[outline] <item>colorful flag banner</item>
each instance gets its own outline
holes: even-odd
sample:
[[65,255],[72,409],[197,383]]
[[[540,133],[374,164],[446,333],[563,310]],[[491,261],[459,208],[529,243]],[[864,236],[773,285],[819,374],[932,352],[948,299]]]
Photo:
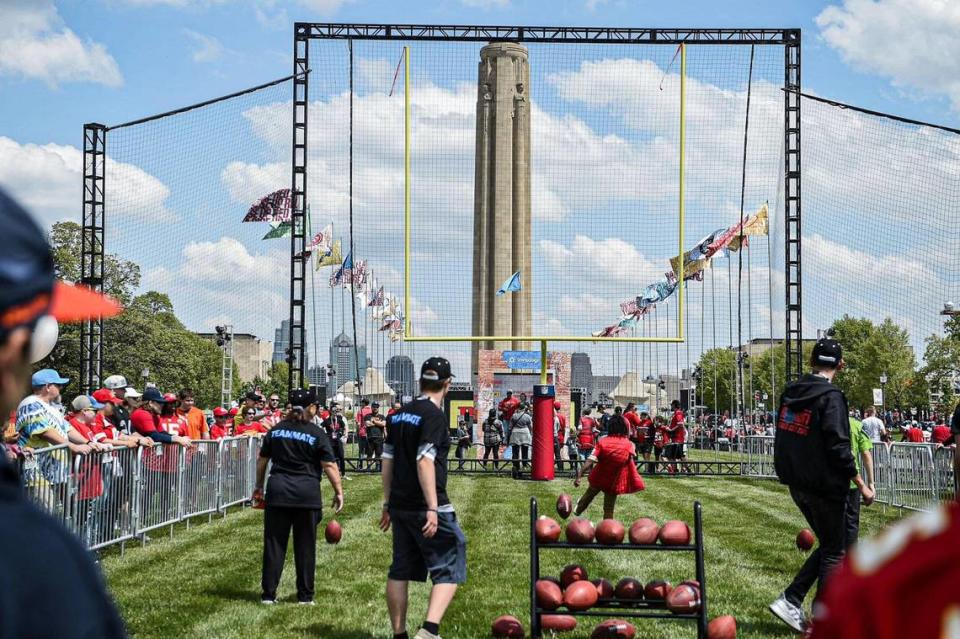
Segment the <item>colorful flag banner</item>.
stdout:
[[503,295],[509,292],[521,291],[520,272],[518,271],[513,274],[507,281],[506,280],[496,293],[497,297]]
[[752,218],[745,221],[743,229],[743,234],[747,236],[764,236],[769,234],[769,213],[768,204],[764,203],[758,211]]
[[624,315],[631,315],[637,312],[640,309],[637,305],[637,300],[638,299],[635,298],[625,301],[620,304],[621,313]]
[[384,304],[384,290],[382,285],[376,292],[373,296],[368,305],[368,306],[373,307],[382,307]]
[[324,229],[316,234],[310,241],[307,246],[307,250],[317,250],[325,254],[331,250],[332,236],[333,231],[332,224],[328,224]]
[[318,253],[316,268],[318,270],[323,267],[339,265],[343,260],[341,252],[341,244],[340,240],[336,240],[333,244],[329,252],[325,254]]
[[263,236],[262,240],[278,239],[290,235],[292,230],[292,226],[290,222],[270,222],[271,230]]
[[263,197],[251,206],[242,222],[291,222],[291,189],[281,189]]

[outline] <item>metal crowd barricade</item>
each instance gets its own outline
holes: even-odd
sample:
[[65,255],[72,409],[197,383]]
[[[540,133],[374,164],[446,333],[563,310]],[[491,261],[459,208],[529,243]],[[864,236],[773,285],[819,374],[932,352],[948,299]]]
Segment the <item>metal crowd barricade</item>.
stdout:
[[20,460],[20,473],[21,483],[29,498],[69,529],[76,532],[73,507],[72,454],[67,444],[36,449],[32,454]]
[[890,449],[890,470],[888,474],[892,497],[891,506],[919,511],[927,508],[938,500],[937,478],[933,460],[932,447],[924,444],[894,443]]
[[774,436],[746,436],[741,439],[746,453],[746,460],[742,467],[744,476],[767,478],[775,478],[776,474],[774,466]]
[[219,446],[217,441],[204,440],[194,442],[193,446],[185,450],[182,456],[183,463],[181,477],[181,519],[215,512],[218,507],[217,480],[218,458],[218,450]]
[[885,443],[879,442],[873,442],[873,446],[871,452],[873,460],[875,489],[876,489],[875,501],[882,504],[890,504],[892,499],[891,492],[891,481],[890,477],[891,471],[890,452],[888,447]]
[[935,447],[933,451],[933,459],[937,481],[937,487],[938,499],[942,501],[953,500],[957,497],[956,492],[956,484],[954,468],[954,458],[955,452],[953,448]]
[[218,508],[222,510],[227,507],[243,503],[249,499],[254,487],[255,481],[256,458],[259,452],[259,439],[242,436],[220,440],[219,460],[220,470],[220,499]]
[[141,473],[138,494],[139,506],[137,526],[138,534],[145,533],[151,530],[176,523],[180,518],[180,503],[181,499],[180,480],[184,448],[176,444],[158,444],[140,450]]

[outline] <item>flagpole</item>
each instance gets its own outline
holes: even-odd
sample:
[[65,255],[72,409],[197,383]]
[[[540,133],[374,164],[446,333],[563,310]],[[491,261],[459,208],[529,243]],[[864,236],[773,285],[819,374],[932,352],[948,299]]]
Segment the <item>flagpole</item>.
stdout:
[[410,246],[411,232],[410,228],[411,208],[410,160],[411,140],[410,109],[410,74],[409,47],[403,47],[404,68],[404,212],[405,220],[404,231],[405,235],[404,252],[404,308],[408,311],[402,328],[404,336],[409,336],[410,282]]

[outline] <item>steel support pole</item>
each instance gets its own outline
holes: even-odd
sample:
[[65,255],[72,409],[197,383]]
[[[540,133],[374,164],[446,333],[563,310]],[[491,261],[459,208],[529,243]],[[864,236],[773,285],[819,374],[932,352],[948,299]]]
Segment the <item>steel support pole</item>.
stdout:
[[784,174],[785,212],[785,336],[786,381],[797,379],[802,373],[803,362],[802,341],[801,238],[801,59],[801,44],[800,29],[786,32],[787,37],[784,49],[784,94],[785,170]]
[[308,118],[309,40],[297,27],[294,38],[294,74],[291,209],[291,233],[289,317],[290,331],[287,361],[289,365],[288,390],[302,387],[305,376],[305,318],[306,270],[309,260],[305,254],[306,236]]
[[[80,283],[97,291],[103,292],[104,230],[104,202],[106,126],[96,123],[84,124],[84,137],[83,158],[84,162],[81,243],[81,274]],[[100,387],[103,363],[102,339],[103,331],[103,320],[101,316],[84,321],[81,325],[80,354],[80,389],[82,393],[87,393]]]

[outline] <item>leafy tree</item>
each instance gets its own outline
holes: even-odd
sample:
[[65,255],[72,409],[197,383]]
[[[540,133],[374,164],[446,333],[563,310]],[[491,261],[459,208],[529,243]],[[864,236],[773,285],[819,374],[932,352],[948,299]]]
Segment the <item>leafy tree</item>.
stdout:
[[[81,278],[81,249],[82,229],[80,225],[74,222],[65,221],[53,224],[50,238],[55,265],[55,273],[58,279],[77,283]],[[105,254],[103,264],[104,292],[126,305],[132,300],[141,280],[140,266],[130,260],[124,260],[113,254]]]
[[877,326],[867,319],[845,316],[833,324],[834,336],[843,345],[846,368],[836,376],[835,382],[845,393],[851,407],[862,408],[873,404],[873,389],[879,387],[881,374],[886,373],[888,380],[886,386],[887,406],[922,407],[928,404],[927,384],[923,374],[918,374],[916,358],[910,343],[909,333],[888,318]]
[[925,364],[922,370],[924,378],[928,383],[930,390],[940,395],[940,402],[935,408],[944,415],[952,412],[958,401],[958,396],[953,387],[954,380],[960,379],[960,316],[950,316],[946,323],[943,337],[934,334],[927,337],[924,355]]
[[698,364],[701,372],[700,380],[697,386],[697,403],[707,407],[709,412],[720,413],[735,407],[736,385],[736,353],[726,348],[717,348],[706,351],[702,354]]
[[273,363],[267,374],[266,379],[258,376],[251,382],[242,385],[240,392],[241,395],[246,393],[259,387],[264,397],[269,397],[270,394],[276,393],[284,402],[287,392],[287,380],[289,372],[289,365],[285,362]]

